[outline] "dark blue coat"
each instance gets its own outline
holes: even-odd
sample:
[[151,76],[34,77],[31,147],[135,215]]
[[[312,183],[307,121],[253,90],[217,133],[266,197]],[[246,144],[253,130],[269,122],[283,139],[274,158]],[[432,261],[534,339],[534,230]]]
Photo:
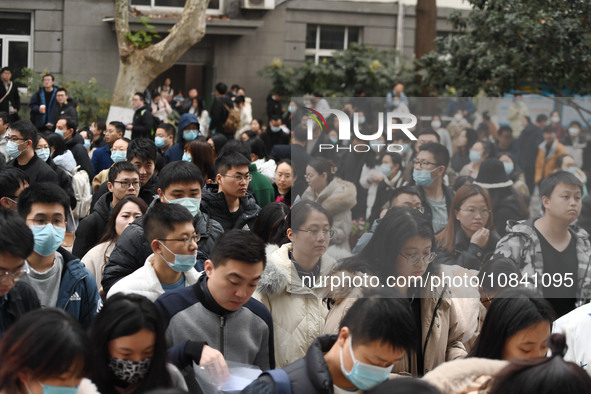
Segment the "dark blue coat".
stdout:
[[95,150],[92,157],[92,164],[95,171],[94,176],[98,175],[102,170],[110,168],[113,164],[111,157],[110,145],[106,145]]

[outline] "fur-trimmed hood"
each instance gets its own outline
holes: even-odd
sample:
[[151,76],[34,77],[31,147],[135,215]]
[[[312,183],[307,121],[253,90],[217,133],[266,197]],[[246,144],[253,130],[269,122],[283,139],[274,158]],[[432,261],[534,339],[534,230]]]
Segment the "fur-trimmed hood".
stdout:
[[[300,294],[305,293],[310,293],[324,290],[320,288],[316,288],[310,289],[302,285],[301,279],[293,267],[288,253],[292,246],[291,242],[279,247],[273,243],[266,246],[267,264],[259,281],[257,291],[261,294],[266,294],[272,296],[284,292]],[[327,250],[321,259],[319,276],[326,276],[332,270],[337,261],[331,256]]]
[[349,210],[355,206],[357,202],[357,192],[354,184],[336,177],[317,195],[309,186],[302,195],[302,199],[315,201],[322,205],[328,212],[333,217],[341,212]]

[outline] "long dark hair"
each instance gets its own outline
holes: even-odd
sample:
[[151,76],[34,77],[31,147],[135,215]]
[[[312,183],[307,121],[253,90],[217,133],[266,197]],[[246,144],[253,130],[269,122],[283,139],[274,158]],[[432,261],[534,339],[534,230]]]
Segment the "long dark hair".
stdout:
[[133,196],[127,196],[118,202],[114,208],[108,221],[105,230],[105,232],[101,238],[97,243],[98,244],[110,241],[115,242],[118,238],[116,231],[116,220],[124,205],[129,202],[135,203],[140,209],[143,215],[145,214],[148,208],[147,204],[141,199],[137,197]]
[[199,140],[195,140],[187,143],[186,148],[191,155],[192,159],[192,163],[198,167],[204,177],[207,177],[207,179],[211,179],[215,178],[215,174],[214,163],[215,159],[214,154],[214,149],[211,145],[204,141]]
[[265,205],[258,215],[252,229],[252,232],[260,237],[266,243],[277,244],[280,246],[290,241],[286,237],[287,221],[290,215],[290,208],[285,204],[281,202],[273,202]]
[[4,335],[0,344],[0,390],[8,392],[23,392],[24,387],[18,375],[24,372],[30,372],[35,379],[42,380],[58,377],[74,368],[72,374],[81,378],[90,375],[92,359],[89,352],[90,344],[87,336],[79,322],[63,310],[55,308],[45,308],[30,312],[22,316]]
[[[389,209],[386,215],[382,218],[371,239],[359,254],[344,259],[333,271],[340,271],[361,272],[386,278],[395,272],[395,262],[405,242],[414,236],[418,236],[430,239],[434,248],[434,235],[431,223],[425,216],[417,210],[407,207],[394,207]],[[428,271],[433,272],[435,266],[432,262],[429,266]]]
[[551,394],[555,393],[568,394],[591,393],[591,378],[583,368],[572,362],[568,362],[563,359],[566,349],[566,337],[561,334],[551,334],[548,343],[552,353],[551,357],[516,361],[501,371],[494,379],[490,392],[492,394]]
[[456,214],[460,209],[462,205],[468,198],[479,195],[482,195],[485,201],[487,208],[490,212],[484,227],[490,230],[494,230],[493,214],[492,211],[493,207],[491,203],[490,198],[486,190],[475,184],[465,184],[458,189],[451,203],[449,216],[447,225],[442,232],[437,235],[436,240],[440,248],[445,250],[449,253],[453,252],[455,244],[455,233],[457,228],[461,228],[459,221],[456,217]]
[[475,346],[469,356],[476,357],[501,360],[503,356],[503,350],[508,339],[518,332],[538,323],[545,321],[552,325],[554,318],[554,313],[549,303],[528,289],[507,289],[500,292],[493,300],[485,318],[482,329]]
[[147,329],[155,334],[154,352],[149,370],[134,393],[141,393],[156,387],[171,387],[172,381],[166,365],[167,355],[167,349],[165,341],[165,330],[161,315],[154,303],[142,296],[134,294],[115,294],[106,301],[102,309],[94,319],[89,334],[93,341],[93,358],[95,363],[92,380],[101,393],[115,393],[116,378],[107,366],[111,357],[108,349],[110,341],[120,337],[132,335],[143,329]]

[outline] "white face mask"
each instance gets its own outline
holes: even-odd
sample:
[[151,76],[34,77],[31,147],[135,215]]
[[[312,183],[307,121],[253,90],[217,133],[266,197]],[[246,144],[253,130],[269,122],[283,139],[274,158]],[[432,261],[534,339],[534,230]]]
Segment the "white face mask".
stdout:
[[554,116],[551,118],[551,122],[554,123],[559,123],[560,121],[560,117],[556,116]]
[[459,114],[455,114],[454,117],[454,119],[457,121],[459,121],[463,119],[463,116],[462,115],[458,113]]
[[431,123],[431,127],[436,130],[437,129],[441,127],[441,122],[438,120],[433,120]]

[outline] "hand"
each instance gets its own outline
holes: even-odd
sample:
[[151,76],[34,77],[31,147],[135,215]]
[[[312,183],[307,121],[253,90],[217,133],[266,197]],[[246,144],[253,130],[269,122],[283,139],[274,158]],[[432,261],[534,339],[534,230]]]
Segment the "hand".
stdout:
[[471,243],[473,243],[484,249],[487,245],[490,233],[489,229],[483,227],[475,232],[471,238]]
[[228,367],[223,355],[217,350],[207,345],[204,345],[199,362],[200,366],[204,367],[208,372],[218,383],[218,385],[222,385],[230,376]]
[[133,126],[132,124],[128,124],[126,127],[127,130],[132,130]]

